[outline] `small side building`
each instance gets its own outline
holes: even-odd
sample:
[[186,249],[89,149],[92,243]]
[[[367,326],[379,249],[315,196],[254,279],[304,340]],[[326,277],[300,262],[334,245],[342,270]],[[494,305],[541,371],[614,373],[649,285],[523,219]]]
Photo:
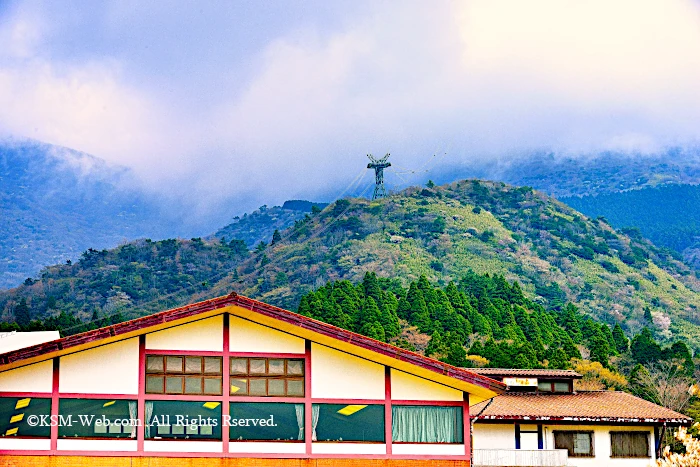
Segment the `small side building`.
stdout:
[[[507,393],[472,407],[474,465],[565,465],[582,467],[603,466],[647,467],[657,458],[662,431],[680,426],[688,426],[693,422],[691,418],[621,391],[574,391],[574,381],[582,376],[572,370],[526,370],[481,368],[474,371],[501,381],[508,385]],[[548,463],[566,457],[568,464]]]

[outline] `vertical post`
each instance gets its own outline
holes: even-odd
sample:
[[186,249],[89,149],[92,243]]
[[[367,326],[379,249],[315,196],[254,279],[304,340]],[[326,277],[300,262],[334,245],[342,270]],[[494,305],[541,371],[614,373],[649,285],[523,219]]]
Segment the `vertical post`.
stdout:
[[[51,417],[52,415],[52,420],[58,420],[59,410],[59,378],[60,358],[58,356],[52,360],[53,365],[52,380]],[[56,453],[57,449],[58,431],[58,423],[52,423],[50,429],[50,448],[53,453]]]
[[311,379],[312,375],[311,360],[311,341],[305,339],[305,362],[304,366],[305,382],[305,408],[304,415],[305,419],[304,426],[304,434],[306,450],[306,455],[309,456],[312,454],[312,437],[313,433],[312,420],[312,390]]
[[140,422],[137,426],[137,452],[144,452],[145,426],[148,420],[145,420],[145,384],[146,362],[146,335],[139,335],[139,366],[138,385],[137,408],[137,418]]
[[519,423],[515,423],[514,434],[515,432],[515,449],[521,449],[520,425]]
[[391,368],[385,365],[385,432],[386,452],[387,456],[392,456],[392,433],[393,421],[391,397]]
[[542,450],[543,448],[543,429],[542,424],[538,424],[537,426],[538,444],[538,449]]
[[469,393],[463,391],[463,440],[465,447],[465,456],[469,461],[471,466],[473,452],[472,447],[472,425],[470,415],[469,397]]
[[230,427],[222,421],[228,416],[230,416],[230,315],[226,312],[223,317],[223,350],[222,383],[223,392],[222,407],[222,419],[220,423],[222,424],[223,453],[229,453]]

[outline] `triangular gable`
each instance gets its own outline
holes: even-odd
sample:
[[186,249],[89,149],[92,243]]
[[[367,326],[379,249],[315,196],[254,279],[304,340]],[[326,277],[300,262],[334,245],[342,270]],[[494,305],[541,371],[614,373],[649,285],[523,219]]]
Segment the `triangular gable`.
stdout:
[[276,307],[232,293],[227,296],[212,299],[64,338],[0,355],[0,371],[18,367],[137,336],[152,333],[186,323],[227,313],[264,326],[384,365],[469,393],[472,404],[504,392],[506,388],[504,384],[461,368],[455,367],[421,355]]

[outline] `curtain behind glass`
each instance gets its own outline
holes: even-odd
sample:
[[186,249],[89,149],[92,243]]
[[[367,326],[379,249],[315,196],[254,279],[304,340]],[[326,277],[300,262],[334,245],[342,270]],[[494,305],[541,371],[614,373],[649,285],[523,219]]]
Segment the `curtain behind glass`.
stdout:
[[314,404],[312,407],[312,441],[317,441],[317,437],[316,430],[318,423],[320,411],[320,407],[318,405]]
[[150,436],[151,428],[151,419],[153,412],[154,407],[153,402],[145,402],[145,437],[147,440]]
[[137,416],[137,403],[134,401],[129,401],[128,406],[129,413],[131,425],[131,429],[130,436],[132,438],[136,438],[137,434],[137,424],[136,420]]
[[298,440],[304,440],[304,404],[294,404],[295,409],[296,419],[299,429]]
[[414,406],[392,406],[392,438],[394,442],[437,443],[455,443],[459,442],[461,426],[459,427],[457,411],[463,409],[459,407]]

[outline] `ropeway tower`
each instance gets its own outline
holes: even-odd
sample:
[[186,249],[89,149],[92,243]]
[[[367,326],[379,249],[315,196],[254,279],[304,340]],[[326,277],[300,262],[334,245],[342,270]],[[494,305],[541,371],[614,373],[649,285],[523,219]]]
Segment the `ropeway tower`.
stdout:
[[380,159],[376,159],[370,154],[367,155],[370,161],[367,167],[375,170],[375,186],[372,200],[388,196],[384,185],[384,169],[389,167],[392,165],[388,161],[390,154],[388,153]]

